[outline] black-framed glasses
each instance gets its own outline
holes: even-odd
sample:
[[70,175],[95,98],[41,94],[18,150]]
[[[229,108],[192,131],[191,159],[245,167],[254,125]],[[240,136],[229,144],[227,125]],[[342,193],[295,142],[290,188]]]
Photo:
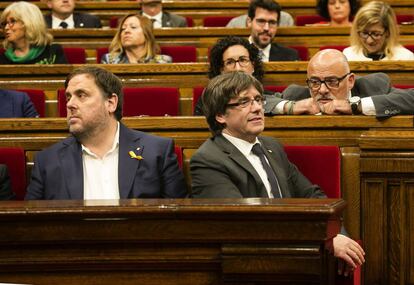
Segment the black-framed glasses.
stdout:
[[367,37],[371,37],[374,41],[379,40],[384,36],[385,32],[379,32],[375,31],[371,32],[363,31],[359,31],[361,32],[358,32],[359,37],[365,40],[369,38]]
[[253,105],[254,101],[255,102],[261,106],[263,106],[265,103],[265,97],[261,95],[258,95],[253,98],[245,97],[241,98],[235,103],[229,103],[225,106],[228,107],[236,107],[240,106],[241,108],[245,108]]
[[266,24],[266,22],[269,26],[270,27],[276,27],[278,23],[277,20],[267,20],[259,18],[254,20],[256,21],[256,22],[260,27],[264,27]]
[[249,65],[250,63],[251,62],[249,57],[245,56],[240,56],[237,60],[232,58],[226,59],[223,63],[225,67],[230,68],[235,68],[237,62],[241,67],[245,67]]
[[0,27],[3,29],[8,25],[10,28],[14,26],[19,20],[13,18],[9,18],[11,19],[4,21],[0,23]]
[[306,82],[309,88],[315,91],[320,89],[322,84],[324,83],[329,89],[333,88],[334,89],[339,87],[341,81],[343,81],[347,76],[351,74],[351,72],[348,72],[348,73],[341,77],[327,77],[323,80],[322,80],[318,78],[312,77],[306,80]]

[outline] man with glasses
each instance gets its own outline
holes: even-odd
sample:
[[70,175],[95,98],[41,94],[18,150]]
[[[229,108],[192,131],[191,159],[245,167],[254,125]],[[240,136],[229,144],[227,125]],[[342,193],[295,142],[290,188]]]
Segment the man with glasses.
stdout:
[[277,28],[281,13],[281,8],[279,4],[272,0],[254,0],[249,4],[247,25],[251,30],[249,41],[259,47],[263,62],[274,61],[295,61],[300,60],[298,53],[296,50],[282,46],[276,43],[272,43],[277,31]]
[[339,50],[328,49],[317,52],[309,62],[307,72],[307,87],[292,84],[283,92],[282,97],[284,100],[268,98],[268,108],[272,110],[271,114],[290,114],[294,115],[305,114],[343,114],[366,115],[374,115],[380,118],[386,118],[394,115],[414,113],[414,89],[398,89],[392,87],[388,76],[383,73],[375,73],[360,77],[356,77],[350,70],[348,62],[346,58]]
[[[260,136],[264,128],[264,106],[263,88],[260,82],[251,75],[238,71],[223,74],[211,79],[203,95],[203,108],[206,119],[213,136],[204,143],[191,158],[190,165],[192,180],[192,196],[198,198],[250,198],[254,197],[271,198],[325,198],[323,191],[316,185],[312,185],[308,179],[288,160],[281,144],[273,138]],[[354,241],[343,234],[339,234],[333,239],[334,255],[344,260],[353,269],[364,262],[364,250]]]

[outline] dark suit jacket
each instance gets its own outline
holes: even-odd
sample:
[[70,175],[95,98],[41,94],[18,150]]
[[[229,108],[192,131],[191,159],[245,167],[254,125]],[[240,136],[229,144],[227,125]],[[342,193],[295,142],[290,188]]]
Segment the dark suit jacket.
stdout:
[[0,200],[12,200],[15,198],[15,194],[12,191],[7,166],[3,164],[0,164]]
[[[219,135],[207,140],[197,151],[192,157],[190,163],[190,167],[192,178],[192,196],[198,198],[237,198],[268,197],[266,189],[259,175],[244,155],[230,142],[223,135]],[[307,178],[302,175],[295,165],[289,162],[281,144],[272,138],[266,137],[259,137],[259,141],[266,150],[266,156],[277,177],[284,198],[296,197],[309,198],[326,197],[317,185],[312,185]]]
[[[166,138],[157,137],[142,132],[131,130],[121,124],[120,125],[118,175],[120,199],[131,198],[176,198],[185,197],[187,193],[183,175],[178,165],[174,151],[173,140]],[[36,157],[31,179],[25,199],[30,200],[36,200],[83,199],[83,169],[81,145],[72,135],[64,140],[38,153]],[[130,158],[129,151],[134,151],[136,155],[140,155],[144,158],[140,160]]]
[[3,118],[31,117],[38,117],[39,115],[34,106],[32,102],[26,93],[17,91],[0,89],[0,117]]
[[290,48],[281,46],[276,43],[272,43],[271,46],[269,57],[269,61],[299,61],[300,59],[298,53],[295,49]]
[[[75,28],[100,28],[102,27],[101,22],[99,18],[93,15],[85,13],[81,13],[75,12],[73,14]],[[48,29],[52,27],[52,16],[53,15],[49,14],[44,16]]]
[[[414,114],[414,89],[398,89],[392,87],[388,75],[381,73],[374,73],[361,77],[357,77],[354,86],[351,91],[352,96],[367,97],[371,97],[375,107],[377,118],[386,118],[392,116],[402,114],[400,115]],[[291,84],[282,94],[283,99],[298,101],[304,99],[311,97],[309,90],[307,87]],[[280,98],[276,100],[280,102]]]

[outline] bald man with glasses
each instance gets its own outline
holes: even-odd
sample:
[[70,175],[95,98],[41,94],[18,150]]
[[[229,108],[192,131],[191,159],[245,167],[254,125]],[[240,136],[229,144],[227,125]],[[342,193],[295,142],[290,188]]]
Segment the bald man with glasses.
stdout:
[[346,58],[340,51],[331,49],[320,51],[312,57],[308,65],[306,83],[307,87],[294,84],[289,86],[282,94],[282,101],[280,98],[267,100],[267,106],[271,111],[271,115],[280,114],[296,115],[303,114],[326,114],[333,115],[337,114],[362,115],[374,115],[378,118],[385,118],[396,115],[404,115],[414,114],[414,89],[398,89],[392,87],[389,77],[383,73],[375,73],[360,77],[356,77],[350,70],[348,62]]

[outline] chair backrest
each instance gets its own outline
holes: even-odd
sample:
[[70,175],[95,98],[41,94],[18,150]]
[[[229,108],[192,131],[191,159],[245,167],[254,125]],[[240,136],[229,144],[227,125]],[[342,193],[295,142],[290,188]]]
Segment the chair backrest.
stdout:
[[63,88],[61,88],[57,90],[58,106],[58,116],[61,117],[66,117],[67,114],[66,103],[65,89]]
[[403,46],[409,50],[414,53],[414,45],[405,45]]
[[99,63],[100,63],[103,56],[105,54],[109,52],[109,48],[107,47],[98,47],[100,48],[96,48],[96,62]]
[[402,24],[407,24],[411,25],[414,21],[414,15],[408,14],[397,14],[396,17],[397,23],[401,25]]
[[161,54],[170,55],[172,58],[173,62],[196,62],[197,60],[197,54],[196,47],[194,46],[161,46],[160,50]]
[[24,150],[21,148],[0,148],[0,163],[7,165],[10,178],[11,186],[13,191],[16,195],[16,200],[23,200],[26,192],[26,160]]
[[326,46],[322,46],[318,49],[320,50],[329,49],[334,49],[338,50],[342,52],[347,46],[348,45],[324,45]]
[[322,22],[329,22],[329,20],[321,16],[317,15],[300,15],[296,16],[296,21],[295,19],[296,26],[302,26],[314,24]]
[[289,160],[296,165],[301,172],[314,184],[318,184],[329,198],[341,198],[340,186],[341,182],[340,175],[340,152],[339,147],[335,146],[285,146],[284,148]]
[[181,147],[176,145],[174,151],[177,157],[177,161],[180,168],[181,170],[183,166],[183,151]]
[[203,26],[206,27],[225,27],[232,18],[234,18],[234,16],[208,16],[203,18]]
[[284,91],[287,87],[288,86],[281,86],[271,85],[268,85],[264,86],[264,89],[267,90],[274,92],[278,92],[280,93]]
[[27,93],[40,117],[45,117],[45,93],[43,90],[39,89],[17,89],[17,91],[19,91]]
[[410,89],[414,88],[414,84],[394,84],[393,87],[401,89]]
[[68,63],[73,64],[85,64],[86,62],[86,55],[85,48],[77,47],[64,47],[63,49],[66,57],[68,61]]
[[301,46],[289,46],[289,47],[294,49],[297,50],[300,60],[304,61],[308,61],[309,59],[309,52],[307,47]]
[[142,115],[155,116],[162,116],[166,115],[175,116],[179,115],[179,92],[178,88],[168,87],[141,87],[137,88],[127,87],[123,89],[124,94],[123,113],[124,116],[138,116]]

